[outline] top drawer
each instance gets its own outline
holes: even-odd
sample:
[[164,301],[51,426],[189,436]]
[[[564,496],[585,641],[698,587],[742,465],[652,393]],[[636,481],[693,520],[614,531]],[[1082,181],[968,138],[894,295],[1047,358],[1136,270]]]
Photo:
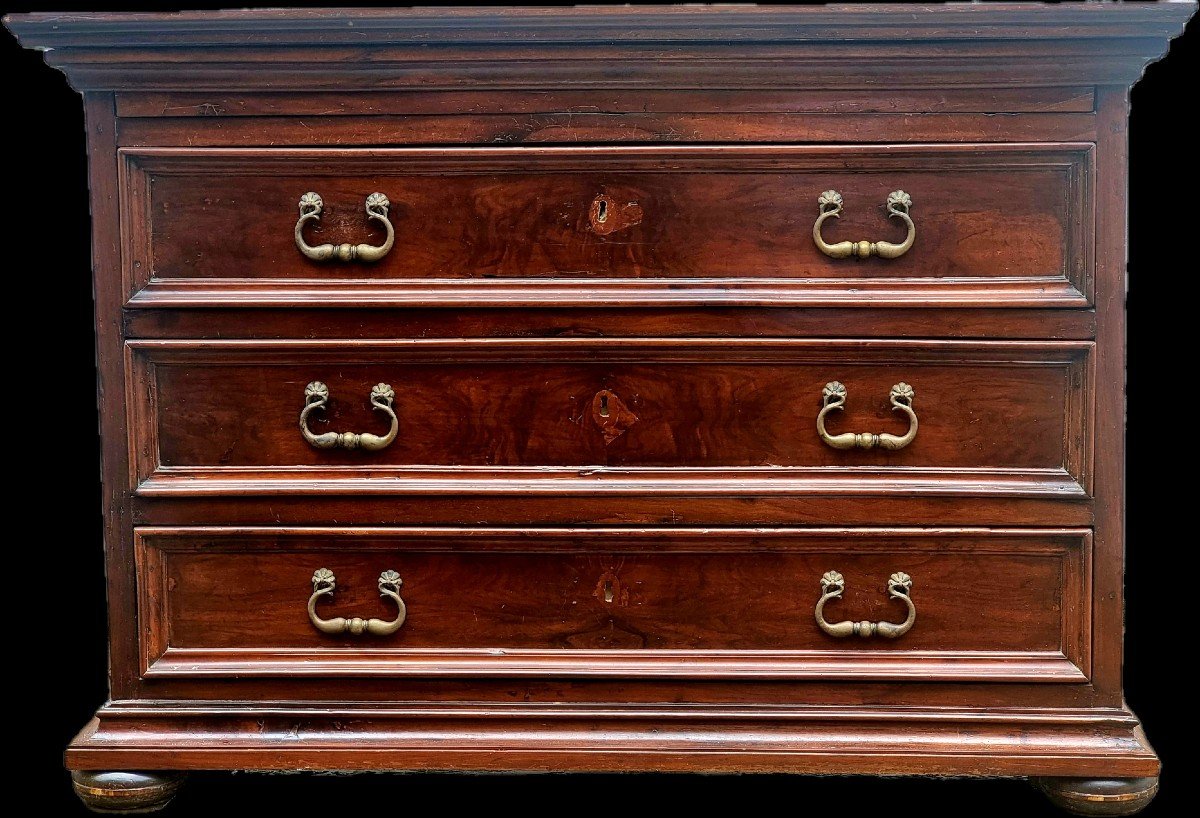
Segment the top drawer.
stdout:
[[[390,149],[129,149],[122,151],[126,282],[132,306],[525,305],[613,306],[702,304],[928,306],[1085,306],[1091,301],[1091,145],[1060,143],[1011,145],[793,146]],[[898,257],[830,257],[813,240],[819,199],[826,190],[839,192],[845,208],[821,227],[824,242],[903,243],[910,230],[899,213],[889,217],[889,193],[904,190],[911,198],[913,245]],[[389,249],[358,253],[335,245],[387,247],[383,211],[368,219],[367,198],[376,191],[387,197],[386,219],[396,234]],[[298,243],[335,246],[312,254],[333,257],[316,261],[303,253]],[[321,197],[302,206],[320,216],[299,221],[301,197],[311,191]]]

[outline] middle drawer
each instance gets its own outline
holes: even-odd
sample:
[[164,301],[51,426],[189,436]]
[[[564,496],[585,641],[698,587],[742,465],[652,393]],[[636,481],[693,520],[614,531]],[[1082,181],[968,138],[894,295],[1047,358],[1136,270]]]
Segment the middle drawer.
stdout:
[[130,404],[134,412],[135,484],[147,495],[169,482],[174,494],[212,490],[224,480],[237,480],[247,491],[304,492],[334,478],[382,492],[417,488],[417,478],[441,480],[466,493],[577,483],[689,478],[695,490],[722,491],[717,481],[757,480],[756,493],[789,479],[818,481],[878,476],[894,490],[986,492],[999,479],[1012,491],[1080,498],[1088,496],[1092,405],[1091,342],[898,341],[707,339],[497,340],[317,341],[130,341]]

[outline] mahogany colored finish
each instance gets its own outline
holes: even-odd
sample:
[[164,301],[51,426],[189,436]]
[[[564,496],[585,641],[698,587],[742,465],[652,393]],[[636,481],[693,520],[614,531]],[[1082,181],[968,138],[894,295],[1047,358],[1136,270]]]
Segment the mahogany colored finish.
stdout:
[[[143,649],[145,676],[271,675],[572,676],[759,678],[1083,681],[1088,673],[1089,534],[1085,531],[999,532],[992,530],[936,534],[926,531],[536,529],[532,530],[364,529],[180,529],[138,529],[135,535],[143,585],[139,610],[146,624]],[[336,595],[320,607],[327,614],[388,617],[387,602],[380,602],[375,580],[383,569],[399,571],[408,614],[400,632],[384,639],[326,636],[312,627],[305,609],[314,570],[328,566],[337,576]],[[844,599],[828,604],[828,618],[903,619],[904,606],[888,599],[885,580],[895,571],[910,573],[919,614],[916,626],[901,639],[842,642],[821,633],[812,616],[822,574],[834,568],[846,576]]]
[[917,310],[902,308],[873,308],[870,322],[864,322],[858,309],[784,310],[768,308],[713,307],[704,309],[587,307],[532,310],[512,306],[485,310],[441,309],[382,310],[351,307],[273,311],[269,322],[246,326],[244,310],[236,308],[129,310],[123,315],[126,336],[186,339],[206,335],[216,338],[342,338],[351,326],[356,338],[581,337],[720,337],[793,338],[844,337],[850,321],[857,337],[892,338],[905,335],[927,338],[1004,338],[1016,340],[1037,337],[1059,340],[1090,340],[1096,335],[1094,310],[1006,309],[1004,323],[997,325],[991,312],[974,309]]
[[[1085,491],[1089,458],[1090,342],[913,342],[571,339],[514,341],[356,341],[347,339],[313,342],[131,341],[131,406],[146,425],[137,436],[146,454],[137,477],[153,480],[157,472],[205,472],[241,467],[373,468],[416,465],[486,467],[503,476],[505,467],[751,467],[786,478],[790,467],[971,470],[1037,474],[1059,484],[1066,473]],[[891,410],[887,393],[897,381],[912,383],[921,427],[916,441],[901,451],[837,451],[813,434],[825,383],[842,380],[851,392],[847,409],[827,421],[830,429],[904,431],[907,420]],[[295,428],[306,384],[316,379],[330,386],[331,404],[308,421],[314,433],[343,428],[384,431],[387,424],[366,400],[371,386],[382,381],[394,385],[401,431],[396,443],[379,452],[317,450]],[[610,439],[597,421],[596,397],[607,392],[627,408],[624,431]]]
[[820,90],[793,88],[786,91],[675,90],[597,91],[589,88],[544,90],[536,93],[504,91],[448,91],[436,96],[412,91],[372,92],[314,92],[301,95],[271,92],[214,94],[182,91],[117,95],[118,115],[129,119],[222,116],[235,117],[385,115],[437,115],[450,108],[481,116],[523,114],[548,115],[567,111],[580,115],[624,114],[636,110],[654,114],[699,112],[715,114],[798,114],[889,113],[900,107],[932,113],[1067,112],[1091,113],[1095,108],[1093,88],[1030,88],[1018,90],[1009,88],[907,90],[901,93],[906,103],[898,105],[897,96],[850,89]]
[[[175,772],[199,769],[687,770],[1033,776],[1057,804],[1088,814],[1132,814],[1155,794],[1159,764],[1122,696],[1126,91],[1196,9],[1189,3],[275,11],[14,16],[6,23],[83,91],[89,132],[112,697],[66,752],[81,797],[99,810],[159,807],[181,780]],[[362,207],[374,190],[389,196],[396,246],[376,264],[309,262],[293,244],[299,197],[310,189],[325,198],[323,221],[305,228],[308,242],[380,242]],[[815,432],[823,385],[835,379],[850,390],[832,432],[904,432],[887,392],[901,380],[915,387],[919,434],[901,451],[830,449]],[[834,261],[812,244],[819,193],[841,191],[846,211],[824,227],[827,240],[899,241],[902,227],[882,209],[891,190],[910,193],[917,241],[902,258]],[[380,452],[311,448],[297,426],[307,382],[328,383],[332,402],[308,418],[313,431],[385,432],[367,397],[377,382],[393,385],[400,435]],[[911,575],[916,625],[896,640],[832,638],[812,618],[822,574],[842,572],[847,591],[825,607],[827,618],[900,622],[906,606],[886,594],[893,571]],[[320,634],[305,612],[315,569],[338,575],[322,616],[391,618],[396,606],[377,597],[380,571],[398,570],[408,618],[391,636]]]
[[[312,118],[294,117],[229,117],[218,130],[194,118],[122,119],[118,122],[119,142],[127,148],[185,144],[195,147],[257,146],[282,143],[298,146],[405,144],[435,146],[458,143],[489,145],[535,145],[676,143],[680,144],[803,143],[894,144],[899,140],[979,143],[1005,141],[1083,142],[1097,139],[1095,115],[1071,113],[1053,114],[1030,113],[1015,117],[976,113],[916,113],[921,102],[909,97],[897,107],[913,109],[913,113],[862,114],[851,118],[840,114],[676,113],[650,115],[636,112],[597,115],[572,111],[542,115],[463,115],[459,110],[438,116]],[[802,70],[827,72],[829,65],[807,67]]]
[[[146,149],[125,153],[124,208],[133,232],[126,262],[134,304],[158,305],[180,298],[216,305],[256,298],[323,298],[350,282],[371,282],[376,295],[357,294],[359,303],[429,298],[425,282],[460,299],[488,299],[488,286],[467,288],[464,280],[497,280],[534,298],[548,282],[585,296],[599,282],[632,303],[699,285],[707,290],[731,285],[730,304],[751,280],[763,280],[747,293],[751,302],[770,289],[797,303],[821,299],[871,303],[903,288],[908,300],[934,291],[955,302],[978,303],[980,285],[1014,290],[1030,305],[1077,306],[1087,304],[1091,211],[1087,169],[1092,162],[1089,144],[973,145],[896,146],[883,153],[873,146],[500,148],[309,150]],[[898,239],[905,230],[881,211],[888,192],[902,188],[913,197],[921,252],[860,262],[830,259],[815,247],[811,235],[818,194],[831,188],[840,191],[848,205],[840,221],[826,229],[831,241],[869,237]],[[310,243],[353,239],[379,243],[382,230],[365,224],[361,201],[374,190],[389,196],[398,247],[379,263],[319,264],[300,257],[293,240],[296,200],[309,189],[319,192],[327,205],[319,223],[308,229]],[[638,279],[637,289],[614,287],[614,279]],[[605,220],[595,217],[603,202]]]

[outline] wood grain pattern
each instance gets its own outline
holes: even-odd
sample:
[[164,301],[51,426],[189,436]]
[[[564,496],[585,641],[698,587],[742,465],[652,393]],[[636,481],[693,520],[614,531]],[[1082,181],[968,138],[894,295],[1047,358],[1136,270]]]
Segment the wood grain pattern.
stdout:
[[73,742],[67,763],[82,769],[102,768],[117,758],[142,766],[169,761],[174,769],[504,770],[622,772],[638,770],[850,774],[1156,776],[1160,765],[1130,713],[1122,708],[1020,710],[996,705],[987,710],[888,706],[822,707],[786,705],[771,709],[658,704],[618,708],[533,707],[517,702],[475,708],[357,708],[323,701],[315,704],[218,707],[201,703],[158,706],[118,703],[107,705]]
[[[127,440],[133,424],[124,389],[126,378],[121,321],[122,273],[118,159],[116,154],[114,102],[112,93],[89,93],[84,98],[85,124],[87,130],[89,187],[92,213],[91,253],[94,275],[97,380],[96,387],[100,434],[103,441]],[[129,546],[131,509],[128,500],[128,473],[134,466],[128,446],[117,446],[104,456],[99,470],[104,512],[103,544],[105,555],[109,633],[109,682],[112,697],[130,696],[138,676],[137,651],[136,580],[134,556]]]
[[598,298],[585,307],[528,309],[513,305],[486,309],[366,309],[355,304],[341,307],[327,305],[320,310],[279,309],[259,313],[258,321],[248,322],[241,308],[126,310],[123,329],[127,338],[187,339],[192,338],[262,339],[327,338],[548,338],[673,337],[844,338],[850,326],[857,338],[1006,339],[1091,340],[1095,335],[1095,311],[1082,309],[1060,310],[1007,308],[998,322],[994,311],[940,307],[872,308],[867,321],[861,310],[850,307],[801,310],[772,307],[716,307],[683,309],[668,307],[607,308],[597,305]]
[[1003,709],[1075,709],[1083,711],[1096,706],[1088,684],[1034,682],[976,683],[923,682],[920,678],[902,680],[825,682],[818,678],[751,679],[743,678],[718,679],[524,676],[501,677],[345,676],[336,678],[337,702],[330,702],[331,681],[325,677],[298,675],[287,678],[214,676],[161,676],[143,681],[135,701],[148,708],[167,709],[186,703],[201,709],[235,705],[270,711],[286,704],[375,707],[385,712],[423,707],[445,714],[460,708],[467,719],[487,710],[503,716],[507,705],[520,702],[536,703],[545,708],[585,707],[618,712],[623,706],[690,705],[693,712],[714,709],[741,709],[751,719],[796,704],[849,709],[861,706],[894,708],[896,714],[928,708],[959,708],[1001,721],[1003,717],[991,711],[1003,697]]
[[771,6],[579,7],[565,14],[557,9],[529,7],[487,11],[475,8],[336,9],[217,11],[172,13],[47,13],[14,15],[5,22],[34,46],[50,41],[60,47],[123,46],[117,60],[133,46],[242,45],[311,45],[314,32],[320,32],[322,43],[389,44],[405,40],[421,43],[588,43],[613,41],[730,42],[882,41],[886,45],[935,40],[1000,40],[1023,45],[1040,40],[1171,37],[1191,14],[1195,4],[1181,3],[1164,7],[1116,9],[1081,5],[1059,5],[1046,9],[1034,4],[1012,4],[1006,10],[939,4],[859,4],[835,7]]
[[419,91],[359,92],[218,94],[183,91],[116,95],[117,115],[125,118],[200,117],[314,117],[442,114],[449,109],[476,115],[561,115],[676,113],[887,113],[907,110],[924,113],[1093,112],[1094,88],[1084,86],[1073,88],[977,88],[911,89],[891,96],[855,89],[820,90],[799,88],[783,91],[676,90],[602,91],[591,89],[550,89],[531,92],[465,90],[434,94]]
[[[596,299],[594,282],[609,285],[611,301],[683,300],[691,287],[701,288],[692,298],[737,303],[743,287],[752,303],[777,292],[795,303],[836,299],[848,303],[941,297],[969,301],[975,285],[1005,287],[1029,303],[1085,305],[1091,255],[1088,145],[1054,145],[931,145],[906,147],[564,148],[325,151],[149,149],[126,153],[125,205],[130,234],[127,268],[132,297],[147,289],[151,305],[189,297],[190,303],[253,304],[256,289],[265,297],[297,287],[294,297],[327,300],[329,290],[368,304],[378,292],[386,303],[495,300],[494,286],[462,287],[469,280],[503,279],[509,290],[556,291],[538,300],[573,303],[583,294]],[[913,195],[920,244],[900,259],[833,260],[820,253],[810,239],[818,193],[831,188],[842,192],[848,207],[829,238],[896,238],[898,226],[879,216],[885,196],[899,187]],[[319,264],[301,257],[292,239],[298,198],[313,189],[325,199],[326,211],[308,241],[378,241],[381,228],[367,226],[361,203],[374,190],[388,194],[399,239],[395,250],[377,264]],[[604,195],[618,208],[637,207],[640,217],[618,230],[598,231],[588,218],[591,204]],[[641,286],[613,288],[614,279],[638,279]],[[196,302],[196,285],[204,286],[208,301]],[[219,295],[227,279],[235,292]]]
[[118,140],[123,147],[156,147],[166,145],[245,147],[272,146],[348,146],[473,144],[477,145],[679,143],[807,143],[886,144],[934,142],[1084,142],[1096,139],[1096,116],[1092,113],[1026,113],[1019,116],[960,113],[874,113],[852,114],[716,113],[599,114],[574,112],[540,115],[470,115],[453,111],[440,115],[364,116],[335,119],[270,116],[220,119],[216,128],[206,119],[183,117],[118,119]]
[[[644,531],[624,529],[512,531],[421,529],[193,530],[138,530],[144,675],[507,675],[879,678],[1083,681],[1088,671],[1089,538],[1081,531],[931,534],[920,531]],[[886,599],[886,578],[899,569],[913,575],[919,623],[901,639],[849,643],[823,635],[812,618],[821,575],[834,568],[847,578],[847,592],[829,611],[836,618],[895,619],[903,607]],[[385,568],[400,571],[408,614],[400,633],[384,639],[329,637],[314,629],[305,610],[314,569],[331,567],[339,582],[333,599],[320,605],[326,615],[387,617],[374,581]]]
[[55,46],[46,59],[66,72],[76,87],[148,91],[188,89],[225,91],[413,88],[540,89],[558,87],[681,89],[859,88],[886,95],[892,87],[989,86],[1032,87],[1109,83],[1130,85],[1193,11],[1194,5],[1179,3],[1152,10],[1095,11],[1086,6],[1042,9],[1020,3],[999,13],[989,8],[946,9],[942,6],[805,8],[679,9],[664,13],[655,9],[585,10],[558,16],[537,10],[451,11],[330,10],[289,15],[268,11],[201,19],[188,15],[136,17],[49,14],[12,16],[7,22],[29,48]]
[[130,508],[138,525],[194,525],[198,520],[215,525],[297,524],[334,520],[397,526],[420,522],[443,525],[703,525],[738,526],[750,521],[765,525],[989,525],[1091,526],[1096,518],[1094,506],[1066,473],[1010,474],[982,471],[969,477],[935,472],[924,479],[860,469],[834,478],[797,469],[786,477],[747,470],[702,472],[673,469],[664,474],[643,469],[634,474],[614,469],[528,470],[470,476],[426,468],[387,473],[366,470],[314,473],[309,469],[262,471],[245,469],[199,473],[162,470],[135,489]]
[[[1124,781],[1149,794],[1159,762],[1122,699],[1124,237],[1127,89],[1195,11],[1195,4],[1018,4],[926,6],[352,10],[11,16],[5,23],[85,93],[90,157],[112,698],[67,750],[68,767],[90,771],[213,769],[663,770],[1040,776]],[[380,614],[372,584],[385,556],[403,573],[411,620],[387,646],[318,640],[302,617],[312,559],[327,561],[342,581],[330,611]],[[309,266],[290,245],[298,195],[318,188],[330,208],[318,240],[370,241],[359,208],[377,184],[396,202],[397,249],[379,268]],[[377,461],[304,448],[295,427],[303,384],[317,376],[334,387],[327,427],[369,430],[366,390],[383,378],[397,386],[402,438]],[[837,567],[851,583],[834,616],[884,618],[886,574],[909,570],[921,616],[901,643],[830,644],[810,621],[817,572]],[[847,213],[830,238],[895,238],[879,204],[897,186],[914,194],[918,244],[898,262],[831,263],[810,245],[815,195],[832,186],[846,195]],[[921,432],[904,452],[832,452],[814,441],[820,385],[834,377],[851,387],[837,430],[890,430],[885,391],[902,378],[916,387]],[[587,230],[598,196],[622,208],[619,229]],[[594,422],[598,394],[619,399],[621,435]]]
[[[731,468],[724,478],[788,479],[788,467],[839,470],[869,467],[891,474],[901,489],[919,490],[977,469],[1059,485],[1066,474],[1086,493],[1090,458],[1090,343],[1030,342],[659,341],[559,339],[551,341],[316,341],[308,342],[130,341],[134,370],[129,399],[140,421],[137,482],[170,475],[256,477],[236,470],[255,467],[261,479],[297,467],[317,468],[323,478],[350,478],[403,477],[396,467],[452,467],[441,479],[493,476],[535,482],[554,474],[545,467],[560,467],[562,477],[586,478],[580,467]],[[916,442],[902,451],[837,451],[826,446],[814,432],[822,388],[831,379],[849,384],[853,397],[836,428],[901,429],[886,400],[891,385],[902,380],[914,384],[922,426]],[[393,445],[377,453],[314,450],[295,429],[305,384],[315,379],[328,383],[335,402],[311,423],[316,430],[376,427],[365,400],[371,385],[383,381],[395,386],[402,434]],[[591,419],[593,397],[606,388],[619,396],[639,420],[609,443]]]
[[[1125,333],[1127,282],[1125,239],[1126,224],[1128,88],[1103,88],[1101,105],[1104,133],[1101,143],[1106,151],[1098,169],[1098,194],[1104,198],[1103,211],[1098,214],[1098,268],[1104,271],[1104,282],[1096,292],[1103,305],[1103,318],[1097,322],[1097,339],[1104,349],[1097,362],[1097,375],[1110,383],[1124,383],[1126,362]],[[1125,542],[1125,391],[1113,389],[1097,396],[1097,407],[1103,414],[1097,418],[1096,435],[1105,456],[1097,458],[1098,498],[1096,530],[1097,546],[1109,566],[1123,565]],[[1120,630],[1124,627],[1124,573],[1119,569],[1096,575],[1097,593],[1093,615],[1097,628]],[[1122,676],[1124,649],[1122,639],[1097,640],[1096,653],[1103,658],[1103,667],[1098,669],[1096,686],[1104,702],[1123,701]]]

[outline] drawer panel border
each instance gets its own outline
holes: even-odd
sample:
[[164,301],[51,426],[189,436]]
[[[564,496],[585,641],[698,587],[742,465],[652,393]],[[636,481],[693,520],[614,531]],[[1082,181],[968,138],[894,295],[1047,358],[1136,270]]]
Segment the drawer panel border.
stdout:
[[[557,339],[263,340],[130,340],[126,342],[127,404],[131,409],[129,487],[140,497],[333,493],[396,494],[673,494],[677,495],[848,494],[998,495],[1088,500],[1091,490],[1094,383],[1093,341],[980,341],[938,340],[641,338],[561,338]],[[1067,394],[1064,468],[794,467],[554,467],[306,466],[250,467],[227,466],[163,467],[158,452],[158,419],[155,366],[164,363],[226,363],[239,354],[253,354],[253,362],[437,360],[450,355],[457,362],[565,360],[652,361],[709,362],[718,350],[721,362],[834,360],[826,350],[853,351],[859,361],[900,351],[917,361],[1011,364],[1015,362],[1064,367],[1071,382]]]
[[[861,682],[883,680],[1085,683],[1091,674],[1091,531],[1084,529],[807,529],[751,528],[730,529],[576,528],[518,529],[511,528],[237,527],[135,527],[134,553],[137,566],[141,674],[144,679],[215,677],[519,677],[832,680]],[[1038,554],[1062,560],[1061,651],[873,651],[869,649],[750,651],[726,650],[595,650],[339,648],[327,650],[248,648],[174,648],[169,645],[164,553],[193,551],[185,544],[169,545],[187,538],[270,539],[302,536],[350,539],[395,536],[421,541],[420,551],[475,552],[481,549],[461,543],[487,539],[490,549],[523,553],[552,551],[544,541],[564,537],[611,537],[615,546],[604,552],[663,550],[700,553],[805,550],[797,541],[849,537],[854,548],[892,554],[897,547],[870,538],[978,538],[984,542],[964,549],[973,553]],[[232,545],[216,550],[240,553],[265,550]],[[1027,540],[1028,547],[1013,548],[1013,539]],[[729,542],[736,537],[748,541],[740,547]]]
[[[125,304],[132,308],[245,307],[653,307],[711,305],[731,306],[1077,308],[1092,305],[1094,288],[1094,144],[1086,142],[979,142],[975,143],[839,144],[553,147],[220,148],[128,147],[119,150]],[[229,278],[153,279],[149,174],[231,171],[251,166],[283,172],[301,158],[336,163],[339,171],[356,172],[378,169],[383,157],[403,159],[406,173],[416,175],[522,170],[533,157],[544,171],[605,168],[618,172],[676,172],[821,168],[844,171],[850,155],[858,168],[896,167],[909,159],[926,170],[1048,167],[1068,173],[1069,199],[1063,251],[1064,275],[949,278],[868,278],[854,275],[855,263],[847,262],[845,277],[799,278],[532,278],[474,279]],[[798,232],[797,242],[805,241],[806,227]],[[685,171],[672,166],[687,161]]]

